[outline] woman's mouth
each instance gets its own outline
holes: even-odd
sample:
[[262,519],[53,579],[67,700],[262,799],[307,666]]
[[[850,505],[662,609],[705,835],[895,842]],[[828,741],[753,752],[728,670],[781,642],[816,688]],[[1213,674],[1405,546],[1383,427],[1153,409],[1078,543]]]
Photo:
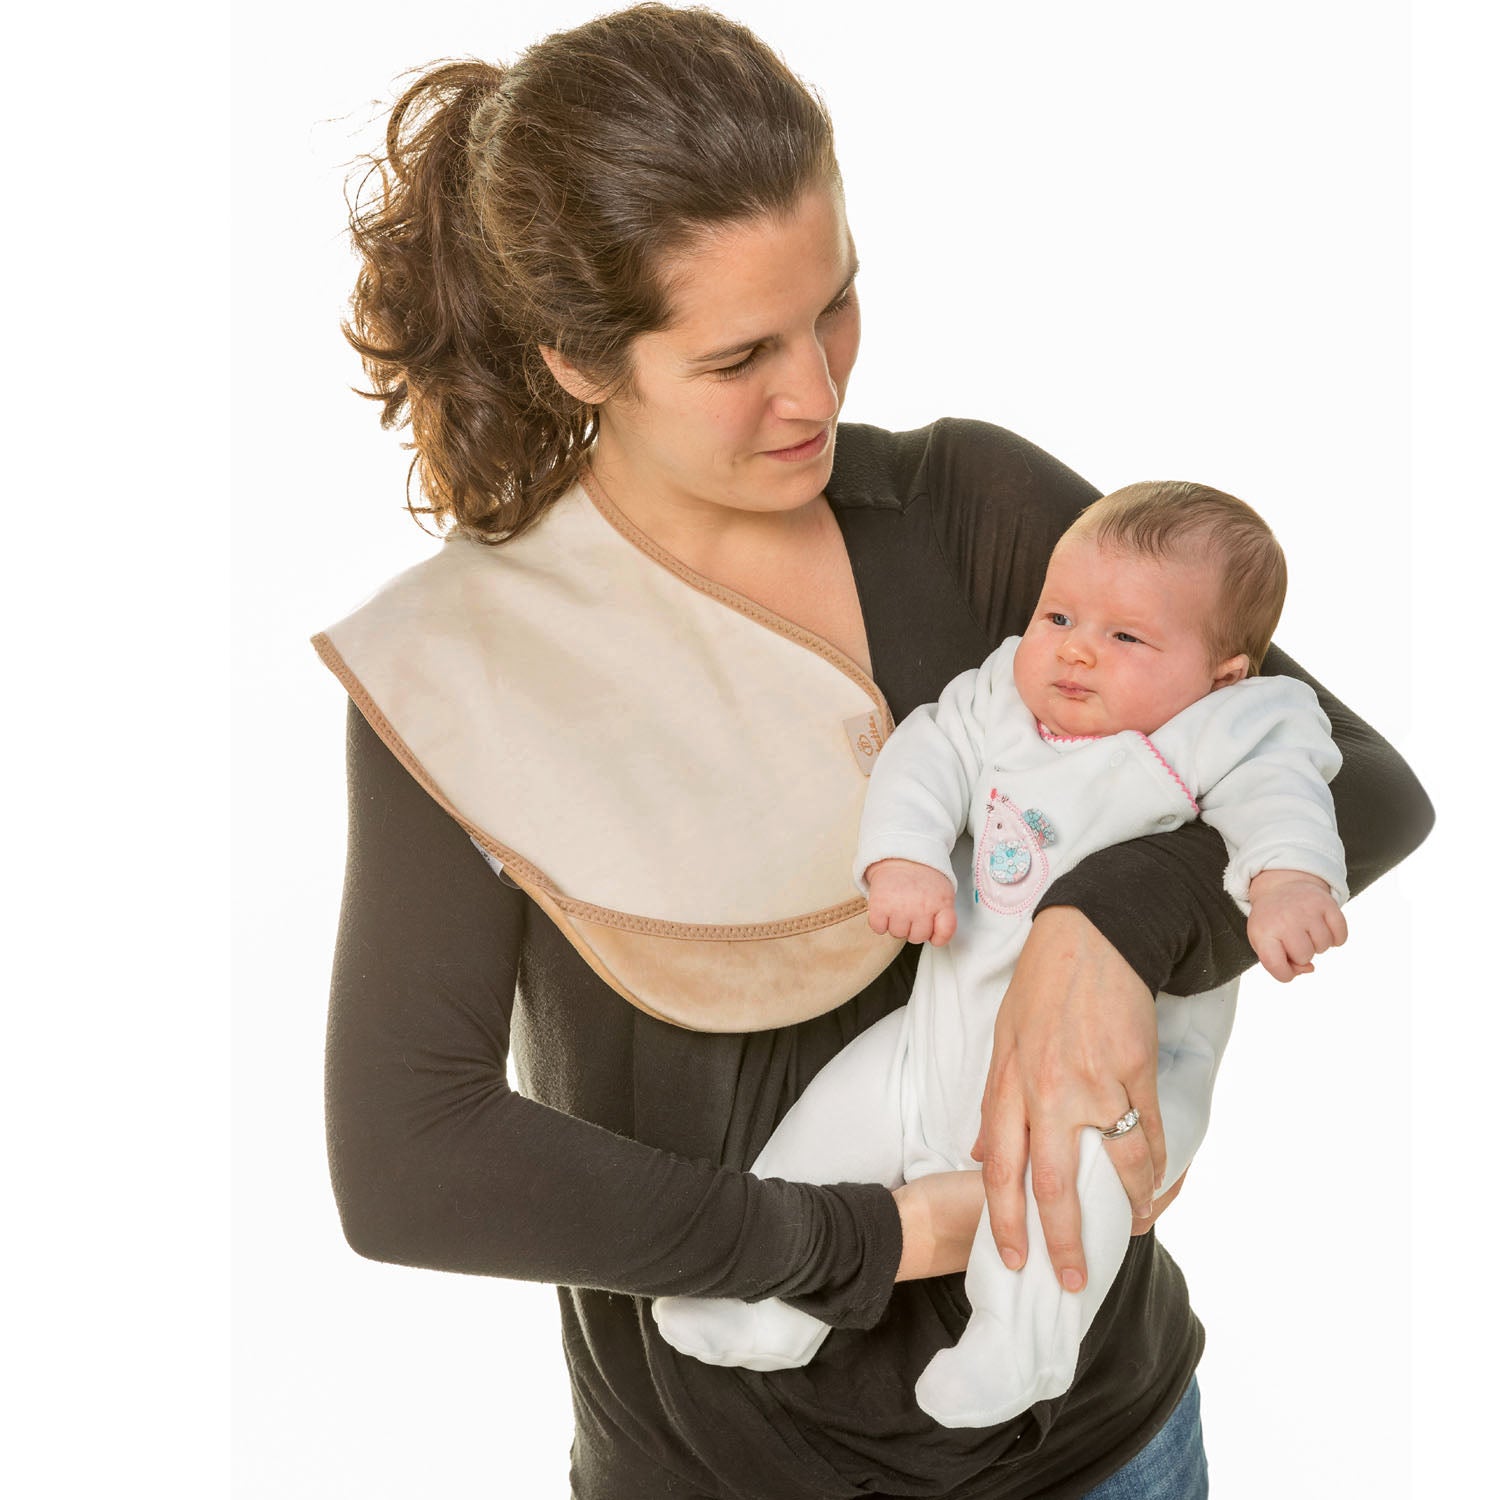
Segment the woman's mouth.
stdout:
[[816,457],[822,453],[827,445],[830,434],[830,428],[826,426],[812,437],[801,443],[784,448],[765,451],[764,456],[783,462],[798,462]]

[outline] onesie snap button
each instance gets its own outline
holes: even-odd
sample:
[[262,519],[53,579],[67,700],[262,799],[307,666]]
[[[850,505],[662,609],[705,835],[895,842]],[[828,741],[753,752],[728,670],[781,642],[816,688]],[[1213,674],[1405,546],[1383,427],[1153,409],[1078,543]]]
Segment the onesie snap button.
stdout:
[[1173,816],[1169,814],[1165,814],[1158,817],[1157,821],[1159,825],[1166,825],[1171,824],[1174,820]]

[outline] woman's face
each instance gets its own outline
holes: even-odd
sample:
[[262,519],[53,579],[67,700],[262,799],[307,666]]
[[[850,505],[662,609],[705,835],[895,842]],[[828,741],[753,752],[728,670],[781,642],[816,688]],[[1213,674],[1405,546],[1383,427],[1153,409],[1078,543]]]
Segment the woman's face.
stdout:
[[631,390],[603,404],[594,464],[605,489],[628,510],[706,514],[707,509],[762,512],[794,510],[821,495],[833,463],[834,427],[859,346],[859,313],[853,286],[856,262],[839,190],[822,185],[808,191],[788,217],[739,222],[711,230],[693,248],[668,259],[663,268],[673,310],[669,325],[634,341]]

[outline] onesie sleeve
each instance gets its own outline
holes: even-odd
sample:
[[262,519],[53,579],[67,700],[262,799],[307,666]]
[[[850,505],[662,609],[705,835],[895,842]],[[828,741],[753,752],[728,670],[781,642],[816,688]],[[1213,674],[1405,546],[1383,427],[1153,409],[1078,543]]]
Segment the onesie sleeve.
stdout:
[[642,1295],[787,1296],[834,1326],[871,1327],[886,1306],[902,1246],[898,1212],[888,1190],[867,1184],[826,1187],[768,1180],[660,1151],[517,1094],[506,1082],[510,1021],[528,900],[492,874],[465,834],[414,781],[351,705],[349,725],[349,854],[332,983],[326,1055],[326,1124],[333,1187],[346,1238],[362,1256],[413,1266],[589,1287]]
[[[1038,596],[1052,547],[1081,509],[1100,495],[1098,490],[1035,445],[984,422],[948,420],[933,425],[918,484],[931,503],[937,539],[974,618],[993,643],[1024,630]],[[1255,964],[1255,956],[1245,936],[1245,917],[1222,885],[1228,856],[1221,835],[1206,822],[1195,821],[1171,832],[1112,846],[1088,857],[1048,887],[1035,911],[1065,905],[1081,909],[1152,990],[1188,995],[1218,987]],[[1432,827],[1432,806],[1408,766],[1385,740],[1273,645],[1262,667],[1264,674],[1296,677],[1313,687],[1343,761],[1332,791],[1352,895],[1411,853]]]
[[877,861],[892,858],[910,860],[938,870],[957,889],[950,858],[955,843],[967,824],[972,789],[981,772],[986,731],[998,694],[1010,680],[1016,641],[1010,638],[980,666],[960,674],[946,686],[936,703],[924,705],[909,713],[882,748],[871,778],[862,815],[853,875],[861,894],[869,895],[865,872]]
[[1186,741],[1180,754],[1171,748],[1176,720],[1155,737],[1171,764],[1182,766],[1189,786],[1198,788],[1201,817],[1223,837],[1229,857],[1223,884],[1242,912],[1249,915],[1249,882],[1263,870],[1298,870],[1321,878],[1341,905],[1348,899],[1345,865],[1329,786],[1342,762],[1312,688],[1291,678],[1256,677],[1212,693],[1180,715]]

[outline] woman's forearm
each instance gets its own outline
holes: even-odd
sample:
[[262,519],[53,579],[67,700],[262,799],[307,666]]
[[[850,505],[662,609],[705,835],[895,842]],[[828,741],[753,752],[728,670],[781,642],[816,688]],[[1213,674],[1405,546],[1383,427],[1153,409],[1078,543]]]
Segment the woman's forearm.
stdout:
[[355,1249],[372,1258],[431,1268],[587,1286],[629,1293],[792,1297],[828,1321],[862,1327],[884,1308],[900,1252],[899,1220],[889,1192],[871,1185],[829,1188],[769,1181],[661,1151],[512,1092],[506,1081],[510,1015],[526,920],[543,920],[520,892],[496,879],[461,831],[407,773],[353,710],[349,730],[350,848],[331,995],[327,1060],[327,1129],[333,1184],[346,1234]]

